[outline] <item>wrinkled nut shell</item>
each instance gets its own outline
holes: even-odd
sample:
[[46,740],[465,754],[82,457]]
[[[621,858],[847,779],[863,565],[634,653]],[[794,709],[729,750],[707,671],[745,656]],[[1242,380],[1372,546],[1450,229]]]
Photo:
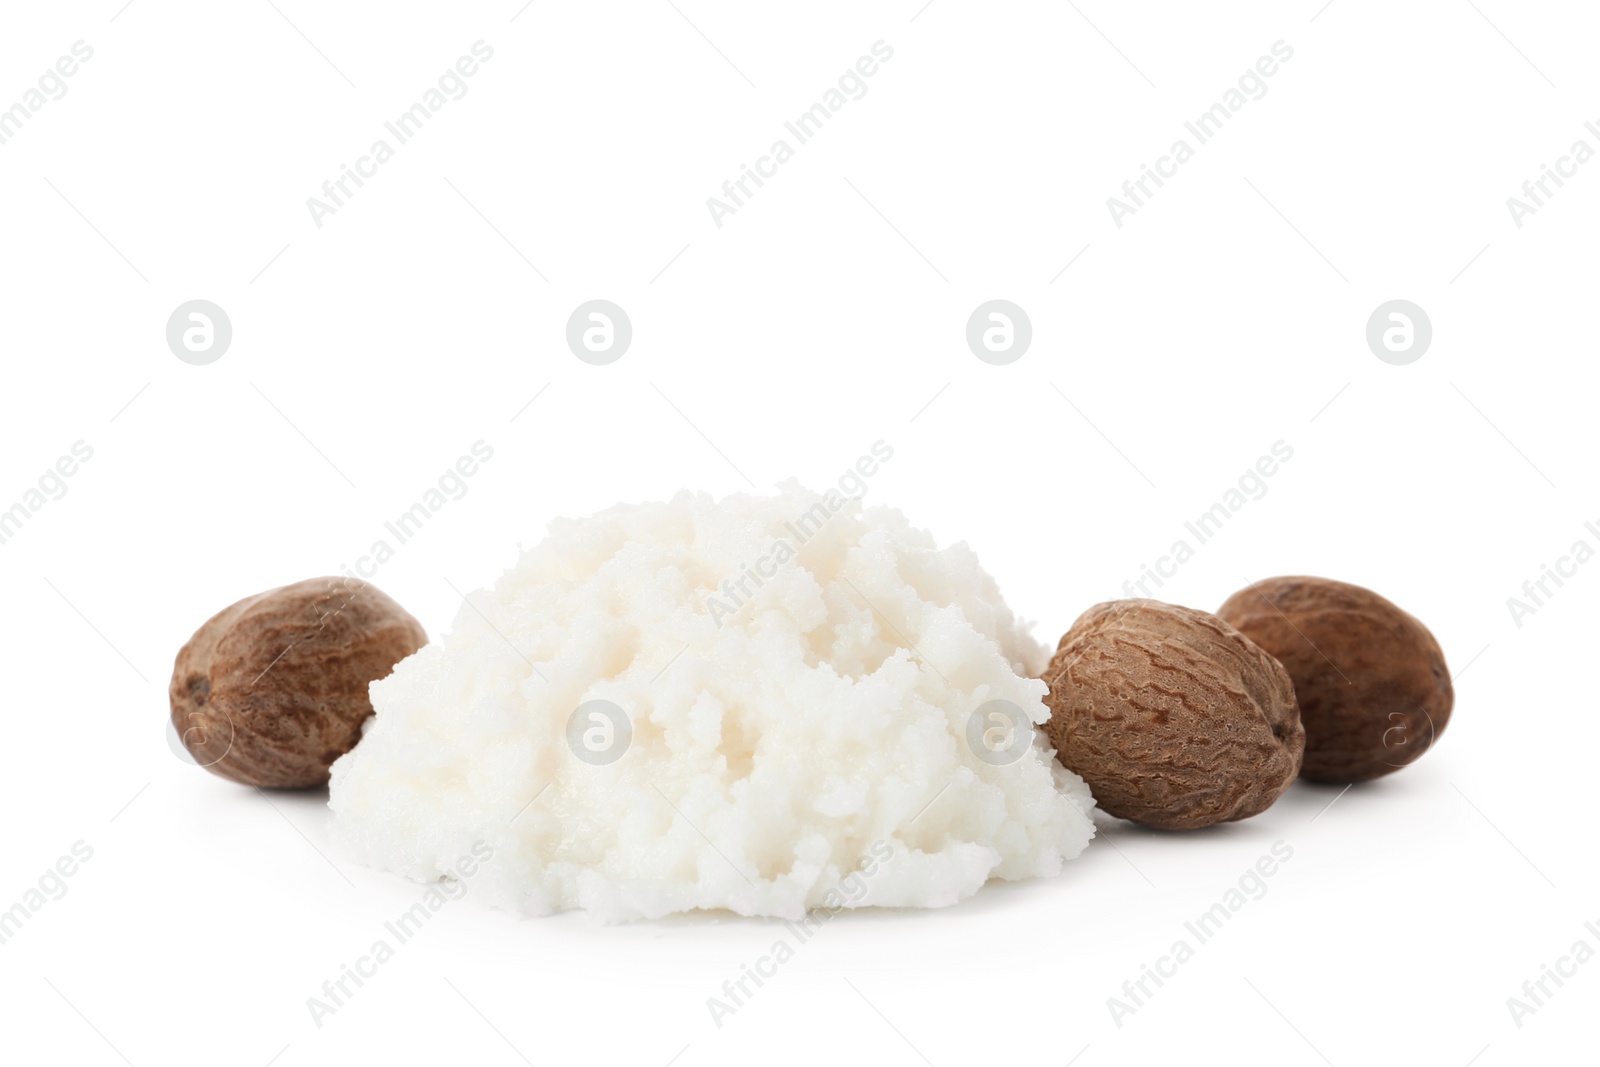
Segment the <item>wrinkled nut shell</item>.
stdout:
[[1308,741],[1300,775],[1316,782],[1347,783],[1373,779],[1404,767],[1426,752],[1448,724],[1455,694],[1441,648],[1424,624],[1386,599],[1363,587],[1316,577],[1279,577],[1260,582],[1229,597],[1218,613],[1281,661],[1293,679]]
[[1051,719],[1042,727],[1055,745],[1060,762],[1086,779],[1100,807],[1112,815],[1161,829],[1192,829],[1253,816],[1269,807],[1297,777],[1305,740],[1289,675],[1277,661],[1224,621],[1208,613],[1151,600],[1104,602],[1087,610],[1061,640],[1045,675]]
[[241,600],[206,622],[178,654],[169,693],[173,725],[197,763],[228,779],[252,786],[294,788],[326,784],[331,764],[357,744],[364,720],[374,713],[368,695],[368,684],[389,674],[396,663],[428,643],[426,633],[418,621],[376,587],[343,577],[306,580]]

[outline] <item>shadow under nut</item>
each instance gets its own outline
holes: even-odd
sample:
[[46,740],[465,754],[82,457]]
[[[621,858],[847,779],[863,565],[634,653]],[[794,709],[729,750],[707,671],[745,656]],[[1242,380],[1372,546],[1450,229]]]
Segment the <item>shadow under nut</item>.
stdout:
[[326,784],[331,764],[358,743],[363,722],[373,714],[367,687],[428,642],[426,633],[416,619],[374,586],[342,578],[311,579],[249,597],[223,610],[203,625],[177,655],[169,693],[173,726],[195,760],[215,774],[254,787],[300,788]]
[[1062,764],[1085,778],[1101,808],[1115,816],[1163,829],[1191,829],[1249,817],[1267,809],[1298,775],[1305,740],[1291,679],[1282,665],[1223,620],[1204,612],[1148,600],[1125,600],[1099,604],[1085,612],[1062,639],[1045,674],[1051,718],[1044,726]]

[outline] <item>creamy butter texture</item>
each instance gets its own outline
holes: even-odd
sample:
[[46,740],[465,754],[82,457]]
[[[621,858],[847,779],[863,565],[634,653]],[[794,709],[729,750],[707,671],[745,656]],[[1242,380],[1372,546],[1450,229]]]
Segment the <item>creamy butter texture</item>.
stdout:
[[1045,721],[1044,650],[1027,635],[965,543],[941,549],[897,512],[790,484],[776,496],[680,494],[669,502],[616,506],[587,519],[561,521],[490,589],[469,594],[447,637],[418,651],[370,689],[375,712],[358,747],[333,765],[330,797],[335,838],[344,850],[370,865],[420,880],[437,879],[475,841],[492,845],[496,861],[474,882],[474,894],[529,915],[579,907],[608,923],[702,909],[795,919],[830,900],[876,845],[891,856],[850,897],[850,906],[941,907],[971,895],[988,880],[1051,876],[1089,843],[1093,802],[1082,780],[1058,764],[1038,731],[1013,763],[997,764],[973,751],[972,714],[992,701],[1008,701],[1036,724]]

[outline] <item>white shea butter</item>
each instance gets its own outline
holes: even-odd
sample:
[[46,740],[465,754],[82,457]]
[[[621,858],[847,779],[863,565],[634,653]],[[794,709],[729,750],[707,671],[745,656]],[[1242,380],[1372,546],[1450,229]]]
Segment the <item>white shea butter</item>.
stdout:
[[423,881],[444,877],[480,841],[493,851],[471,882],[474,895],[530,915],[579,908],[608,923],[703,909],[796,919],[815,907],[945,907],[971,895],[988,880],[1051,876],[1093,836],[1090,790],[1055,761],[1043,734],[1024,721],[1013,762],[1003,762],[1004,718],[987,715],[969,731],[974,712],[993,701],[1007,701],[1035,724],[1046,721],[1045,684],[1030,677],[1046,660],[965,543],[941,549],[897,512],[786,483],[777,496],[680,494],[669,502],[616,506],[584,520],[562,520],[489,589],[470,594],[445,638],[418,651],[370,689],[375,710],[360,745],[333,765],[329,800],[338,845],[365,863]]

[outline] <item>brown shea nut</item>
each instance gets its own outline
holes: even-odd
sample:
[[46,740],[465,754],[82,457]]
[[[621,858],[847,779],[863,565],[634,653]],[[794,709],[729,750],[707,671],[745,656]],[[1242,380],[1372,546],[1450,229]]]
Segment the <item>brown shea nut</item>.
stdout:
[[1453,705],[1453,687],[1441,648],[1424,624],[1378,594],[1359,586],[1316,577],[1278,577],[1259,582],[1232,595],[1218,613],[1281,661],[1293,679],[1307,738],[1301,776],[1321,783],[1352,783],[1376,778],[1408,765],[1428,750],[1448,723]]
[[1084,778],[1101,808],[1112,815],[1161,829],[1193,829],[1254,816],[1269,807],[1297,777],[1305,741],[1290,677],[1281,664],[1223,620],[1204,612],[1144,598],[1100,603],[1083,614],[1061,640],[1045,674],[1051,718],[1043,725],[1061,763]]
[[372,585],[341,577],[308,580],[243,599],[207,621],[178,653],[169,693],[173,726],[196,763],[223,777],[252,786],[287,788],[319,786],[328,782],[330,765],[357,744],[363,723],[373,712],[367,685],[390,674],[395,664],[428,643],[424,629],[409,613]]

